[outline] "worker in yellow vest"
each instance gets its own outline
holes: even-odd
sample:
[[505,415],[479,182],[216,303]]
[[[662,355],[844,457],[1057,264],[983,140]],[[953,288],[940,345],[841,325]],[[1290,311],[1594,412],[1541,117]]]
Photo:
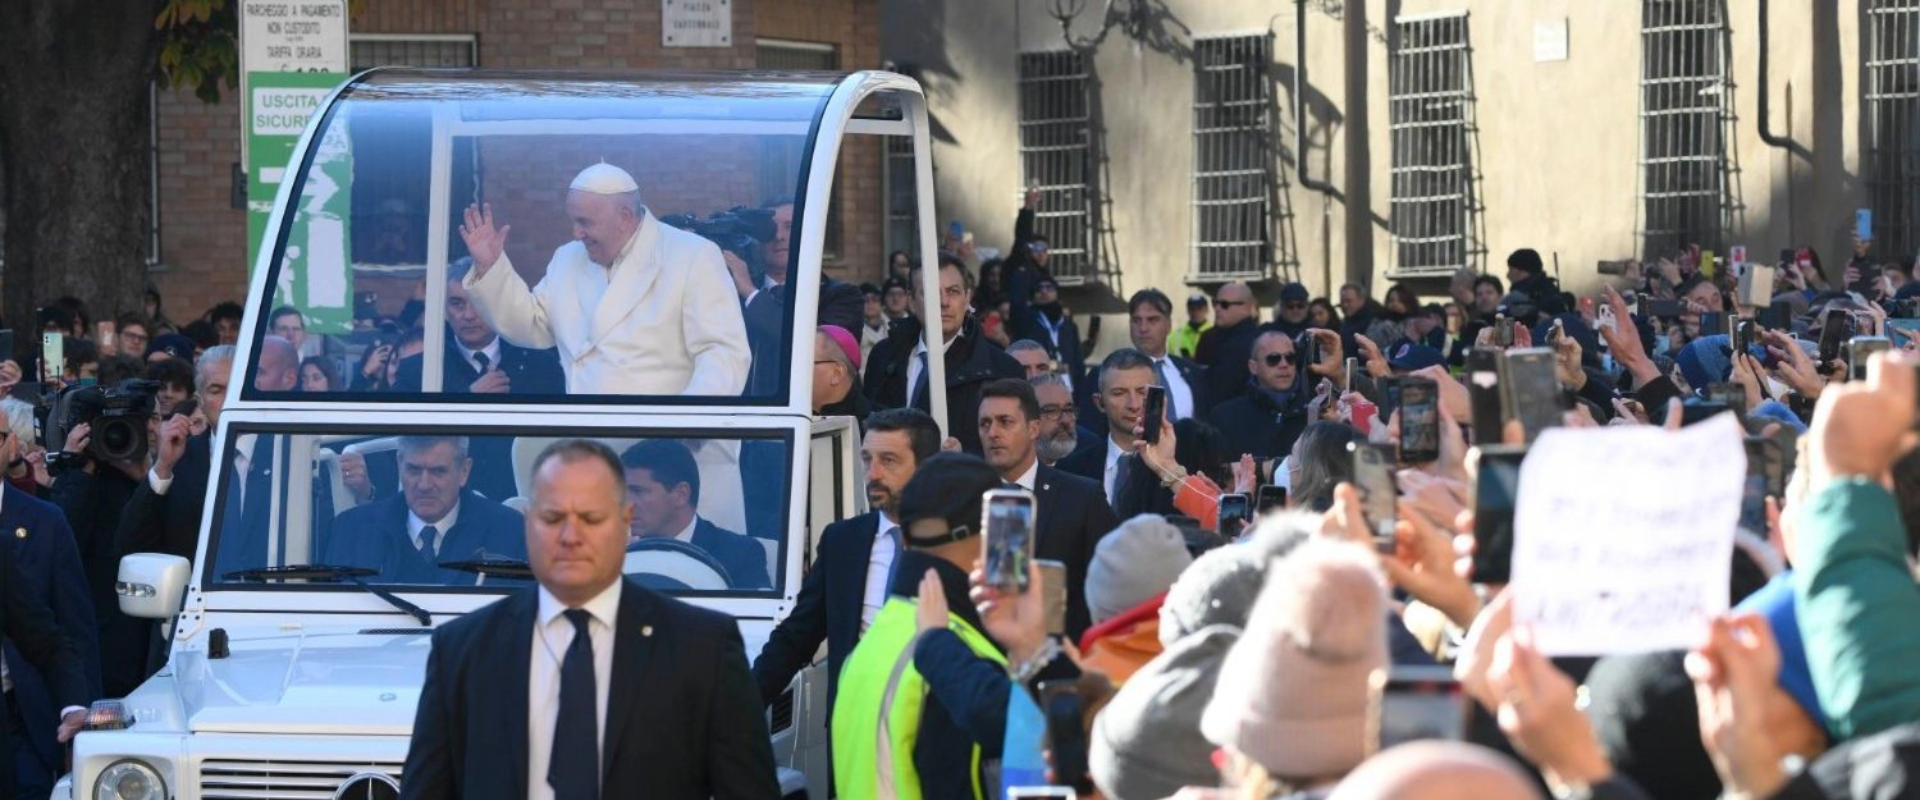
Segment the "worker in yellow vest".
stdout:
[[969,597],[969,573],[981,556],[982,494],[1003,485],[998,475],[979,457],[945,452],[924,462],[904,488],[899,504],[906,548],[896,560],[887,602],[845,662],[831,724],[835,783],[841,800],[982,800],[998,789],[993,782],[1004,739],[1009,692],[1064,655],[1057,642],[1046,635],[1036,567],[1032,590],[989,606],[984,619]]

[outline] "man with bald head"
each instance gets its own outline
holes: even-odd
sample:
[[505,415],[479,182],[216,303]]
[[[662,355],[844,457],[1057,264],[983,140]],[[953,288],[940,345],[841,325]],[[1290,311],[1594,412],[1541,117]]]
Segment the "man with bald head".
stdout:
[[1236,281],[1224,285],[1217,292],[1214,300],[1216,324],[1202,336],[1193,361],[1207,366],[1208,396],[1215,398],[1235,397],[1242,393],[1248,384],[1249,374],[1246,364],[1259,331],[1258,308],[1254,295],[1247,284]]
[[496,227],[491,206],[468,207],[460,232],[473,259],[473,269],[463,281],[475,309],[507,342],[534,349],[557,347],[569,394],[676,395],[738,395],[746,385],[751,359],[739,302],[718,246],[703,238],[661,223],[642,205],[638,186],[625,170],[603,163],[588,167],[573,180],[564,203],[574,239],[555,250],[543,277],[530,290],[504,251],[511,225]]
[[289,340],[277,335],[268,335],[263,338],[260,352],[255,365],[254,389],[265,392],[297,391],[300,359],[296,346]]
[[1329,800],[1544,800],[1543,795],[1527,774],[1509,759],[1483,747],[1458,742],[1436,741],[1418,741],[1390,748],[1367,760],[1343,779],[1329,796]]

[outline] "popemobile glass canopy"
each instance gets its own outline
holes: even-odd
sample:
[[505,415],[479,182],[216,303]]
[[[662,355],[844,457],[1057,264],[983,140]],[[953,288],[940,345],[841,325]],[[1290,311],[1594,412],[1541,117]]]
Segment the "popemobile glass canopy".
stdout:
[[841,138],[846,132],[909,135],[924,116],[917,84],[892,73],[661,73],[610,75],[528,72],[375,70],[342,86],[316,116],[287,171],[255,278],[256,308],[243,357],[249,376],[239,399],[277,406],[317,403],[500,403],[784,407],[806,409],[828,192]]

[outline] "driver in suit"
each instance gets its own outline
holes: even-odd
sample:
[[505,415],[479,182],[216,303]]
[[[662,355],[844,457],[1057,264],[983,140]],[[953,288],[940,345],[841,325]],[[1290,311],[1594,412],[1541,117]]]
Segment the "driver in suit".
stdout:
[[[324,564],[378,568],[384,580],[399,583],[454,585],[474,583],[473,574],[439,567],[440,562],[492,558],[525,559],[524,518],[519,512],[487,499],[466,488],[472,465],[467,437],[421,436],[399,438],[400,495],[347,510],[335,519]],[[366,481],[364,469],[356,480]]]
[[698,515],[700,480],[697,464],[690,450],[678,440],[652,438],[629,447],[621,456],[627,490],[634,509],[629,542],[630,548],[650,538],[672,538],[704,550],[724,567],[730,588],[759,589],[771,587],[767,564],[767,552],[757,539],[723,529]]
[[661,223],[642,205],[638,186],[626,171],[603,163],[586,168],[572,181],[564,206],[576,239],[556,249],[542,279],[530,289],[503,250],[511,225],[495,228],[491,206],[469,206],[460,230],[475,265],[462,281],[481,317],[511,344],[538,349],[557,347],[569,394],[678,395],[736,396],[743,391],[752,358],[739,303],[719,248],[708,240]]

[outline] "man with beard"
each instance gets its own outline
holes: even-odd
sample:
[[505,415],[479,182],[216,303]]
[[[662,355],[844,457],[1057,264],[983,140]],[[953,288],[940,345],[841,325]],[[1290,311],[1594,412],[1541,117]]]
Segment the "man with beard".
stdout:
[[1046,374],[1029,379],[1039,404],[1040,434],[1035,446],[1040,463],[1050,468],[1083,447],[1098,446],[1101,442],[1100,435],[1078,425],[1079,412],[1064,377],[1056,374]]
[[828,705],[831,709],[843,663],[886,600],[887,580],[900,546],[901,530],[896,518],[899,495],[920,464],[940,452],[942,437],[932,417],[919,409],[901,408],[877,412],[868,419],[860,454],[868,477],[866,489],[872,511],[828,526],[822,534],[815,562],[803,581],[793,612],[775,628],[751,668],[765,704],[772,704],[813,657],[824,639],[828,647]]

